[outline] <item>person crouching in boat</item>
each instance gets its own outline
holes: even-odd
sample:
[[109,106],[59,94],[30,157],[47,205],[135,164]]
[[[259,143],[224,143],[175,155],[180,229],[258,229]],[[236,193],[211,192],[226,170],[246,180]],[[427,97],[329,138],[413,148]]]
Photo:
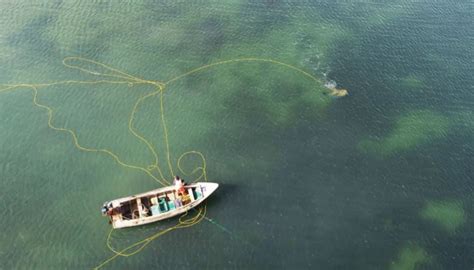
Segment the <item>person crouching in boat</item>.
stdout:
[[185,195],[185,190],[184,186],[185,184],[183,179],[179,179],[181,178],[179,176],[175,176],[173,183],[175,187],[177,194]]

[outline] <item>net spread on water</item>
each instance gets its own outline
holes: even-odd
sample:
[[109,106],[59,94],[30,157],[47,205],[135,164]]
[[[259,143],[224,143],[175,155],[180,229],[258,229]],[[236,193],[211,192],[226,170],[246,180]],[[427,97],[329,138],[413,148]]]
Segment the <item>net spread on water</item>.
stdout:
[[[225,60],[201,66],[165,81],[142,79],[102,63],[93,60],[80,57],[68,57],[63,60],[63,66],[100,78],[95,80],[67,80],[44,83],[33,83],[3,84],[0,89],[0,93],[28,89],[32,90],[34,105],[46,111],[48,115],[48,126],[53,130],[69,134],[75,147],[82,151],[100,153],[110,156],[117,164],[126,168],[139,171],[145,174],[151,179],[163,186],[169,186],[172,178],[176,172],[186,176],[196,175],[191,182],[207,181],[206,160],[201,152],[193,150],[185,152],[179,156],[174,167],[172,163],[164,105],[164,92],[169,85],[186,77],[214,67],[242,62],[258,62],[281,66],[299,73],[317,83],[322,84],[321,80],[301,69],[292,65],[271,59],[253,58],[244,58]],[[128,130],[147,147],[154,159],[152,163],[146,166],[127,163],[111,150],[103,148],[92,148],[84,146],[80,143],[78,136],[72,129],[53,125],[54,110],[49,106],[38,101],[38,89],[54,86],[84,85],[92,87],[100,84],[124,84],[131,87],[141,85],[152,86],[154,90],[138,98],[134,104],[128,120]],[[153,234],[124,248],[118,249],[112,246],[112,238],[114,229],[111,229],[107,237],[107,246],[114,254],[96,266],[95,269],[99,269],[118,257],[128,257],[138,253],[154,240],[163,235],[174,230],[185,228],[195,225],[204,219],[228,233],[227,229],[212,219],[206,218],[206,206],[204,205],[190,215],[187,212],[180,217],[177,224]],[[160,119],[166,159],[164,162],[159,160],[158,152],[151,142],[138,132],[134,126],[135,115],[144,101],[155,96],[159,97]],[[190,171],[183,170],[182,159],[188,156],[196,156],[201,163]],[[343,93],[335,91],[335,87],[330,89],[326,94],[337,96],[347,95],[347,90]],[[166,166],[171,175],[167,177],[162,166]]]

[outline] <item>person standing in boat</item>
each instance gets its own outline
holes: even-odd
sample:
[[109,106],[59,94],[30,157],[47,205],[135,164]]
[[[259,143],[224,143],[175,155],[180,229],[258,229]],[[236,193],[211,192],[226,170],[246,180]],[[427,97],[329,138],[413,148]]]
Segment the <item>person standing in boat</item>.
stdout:
[[176,175],[173,181],[173,183],[177,192],[177,194],[181,194],[184,195],[185,193],[185,189],[184,187],[185,183],[183,179],[180,179],[180,177]]

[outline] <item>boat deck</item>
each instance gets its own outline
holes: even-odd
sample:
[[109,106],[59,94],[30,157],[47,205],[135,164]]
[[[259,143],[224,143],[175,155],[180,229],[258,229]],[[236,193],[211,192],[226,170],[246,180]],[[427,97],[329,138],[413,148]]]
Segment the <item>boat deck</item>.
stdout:
[[218,188],[218,183],[198,183],[185,186],[185,193],[178,193],[173,186],[163,188],[140,194],[111,201],[113,208],[110,216],[113,227],[118,228],[135,226],[149,223],[168,218],[185,212],[201,203],[205,199]]

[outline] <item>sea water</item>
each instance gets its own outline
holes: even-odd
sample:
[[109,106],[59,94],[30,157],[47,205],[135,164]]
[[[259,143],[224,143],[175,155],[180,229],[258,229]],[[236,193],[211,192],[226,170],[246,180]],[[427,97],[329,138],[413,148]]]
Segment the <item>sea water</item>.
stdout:
[[[176,230],[158,238],[133,257],[117,257],[102,269],[374,269],[404,270],[425,269],[470,269],[474,268],[473,227],[473,143],[474,121],[472,1],[152,1],[136,1],[1,1],[0,6],[0,84],[45,83],[66,80],[93,80],[98,78],[62,66],[63,57],[78,56],[98,61],[143,79],[164,82],[197,67],[223,60],[251,57],[277,60],[301,69],[320,79],[320,84],[287,67],[261,62],[238,62],[207,69],[168,84],[163,96],[173,173],[167,166],[159,96],[144,101],[134,118],[134,127],[156,147],[165,176],[171,180],[179,155],[189,150],[201,151],[207,160],[207,179],[221,185],[207,202],[207,219],[189,228]],[[142,172],[121,166],[108,154],[78,151],[70,134],[49,129],[47,110],[34,106],[30,87],[0,93],[0,269],[91,269],[114,255],[106,246],[110,226],[99,210],[104,201],[142,192],[162,186]],[[146,167],[155,159],[145,144],[130,133],[127,123],[136,100],[154,89],[150,85],[70,84],[39,88],[38,101],[53,109],[53,125],[74,130],[82,146],[111,150],[129,164]],[[141,227],[114,231],[109,242],[117,251],[178,223],[177,218]],[[349,90],[349,96],[333,100],[324,95],[324,82]],[[203,165],[196,158],[182,161],[185,171]],[[180,175],[190,182],[194,176]]]

